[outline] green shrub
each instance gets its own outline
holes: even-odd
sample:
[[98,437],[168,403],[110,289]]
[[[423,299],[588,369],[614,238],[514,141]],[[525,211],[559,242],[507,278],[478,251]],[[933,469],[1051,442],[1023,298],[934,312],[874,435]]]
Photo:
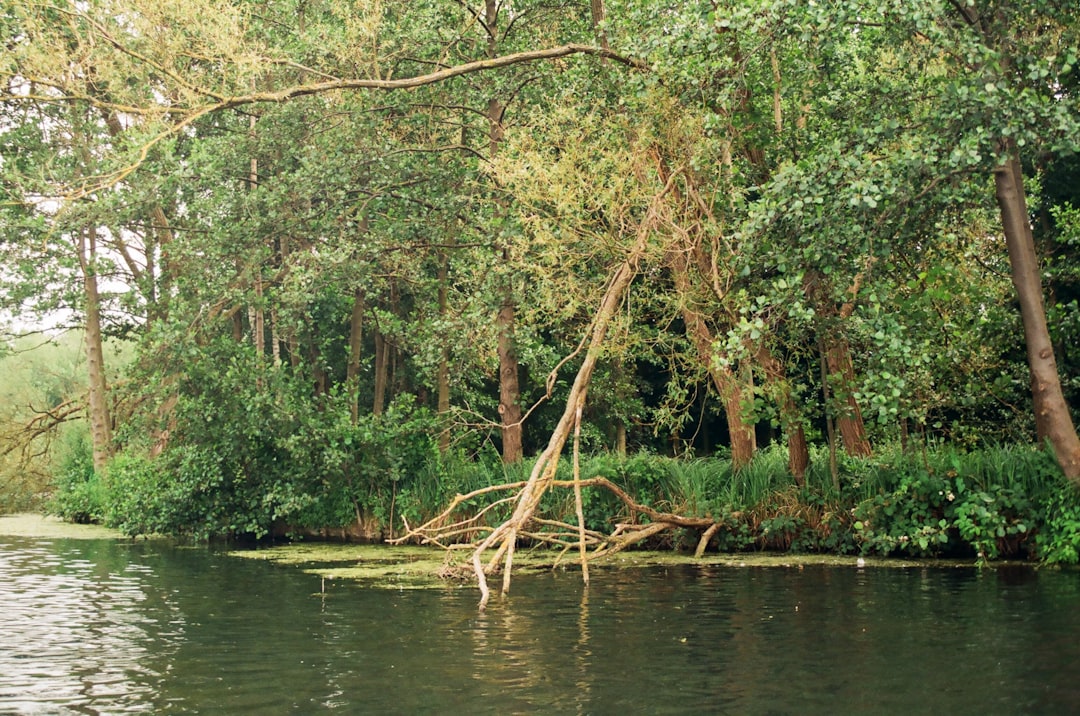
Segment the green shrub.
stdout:
[[[1018,551],[1016,543],[1026,536],[1032,524],[1032,506],[1030,500],[1019,490],[1005,486],[995,486],[985,489],[969,490],[957,503],[953,512],[953,522],[961,539],[973,548],[980,561],[997,558],[1003,553],[1012,554]],[[962,483],[957,479],[958,490]]]
[[1046,564],[1077,564],[1080,559],[1080,490],[1069,484],[1064,484],[1047,502],[1043,527],[1036,536],[1036,543],[1040,559]]
[[71,433],[61,447],[58,472],[53,483],[55,492],[47,508],[48,512],[75,523],[98,523],[103,521],[106,510],[107,491],[93,467],[93,454],[88,435],[85,430]]

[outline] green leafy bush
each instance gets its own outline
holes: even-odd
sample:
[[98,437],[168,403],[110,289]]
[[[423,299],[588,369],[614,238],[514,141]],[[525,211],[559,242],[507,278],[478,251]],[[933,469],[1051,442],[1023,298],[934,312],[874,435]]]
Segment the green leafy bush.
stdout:
[[948,531],[949,521],[946,517],[946,507],[955,497],[943,479],[920,470],[902,474],[897,486],[891,492],[880,494],[861,503],[855,509],[855,540],[863,552],[886,555],[900,551],[916,556],[939,555],[949,540]]
[[1049,499],[1046,508],[1044,525],[1035,538],[1041,560],[1048,564],[1077,564],[1080,559],[1080,492],[1073,485],[1064,485]]
[[[1032,524],[1032,502],[1019,490],[1005,486],[995,486],[987,489],[968,490],[955,507],[953,521],[961,539],[974,548],[980,561],[997,558],[1004,552],[1013,554],[1017,551],[1015,543],[1026,536]],[[961,484],[957,479],[958,490]]]
[[106,513],[107,490],[94,470],[92,449],[87,434],[85,430],[72,433],[67,437],[61,449],[59,469],[53,484],[55,492],[47,508],[49,512],[74,523],[95,523],[102,522]]

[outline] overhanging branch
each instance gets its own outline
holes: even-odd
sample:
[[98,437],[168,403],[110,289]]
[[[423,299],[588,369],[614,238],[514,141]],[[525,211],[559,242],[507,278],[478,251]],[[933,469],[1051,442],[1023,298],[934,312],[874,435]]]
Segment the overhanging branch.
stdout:
[[[297,85],[274,91],[264,91],[222,98],[215,102],[180,110],[176,107],[168,108],[173,112],[184,112],[178,120],[151,137],[140,147],[134,162],[112,173],[92,178],[68,195],[68,201],[77,200],[122,181],[145,162],[151,149],[163,141],[178,134],[201,118],[226,110],[252,104],[267,103],[280,103],[303,97],[338,91],[365,90],[395,90],[414,89],[470,74],[503,68],[514,65],[556,59],[574,55],[598,56],[638,69],[649,69],[641,60],[624,56],[607,49],[573,43],[545,49],[521,52],[471,62],[412,77],[396,79],[377,79],[367,78],[335,79]],[[216,97],[214,93],[203,90],[202,95]]]

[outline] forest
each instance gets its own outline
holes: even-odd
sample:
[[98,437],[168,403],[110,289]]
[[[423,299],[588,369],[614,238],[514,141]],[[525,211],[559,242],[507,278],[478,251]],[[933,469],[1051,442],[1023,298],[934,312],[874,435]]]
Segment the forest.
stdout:
[[1080,542],[1080,447],[1074,419],[1080,393],[1080,267],[1080,6],[1057,0],[594,0],[578,2],[519,0],[8,0],[0,11],[0,302],[4,312],[1,492],[9,509],[43,495],[65,517],[191,538],[319,534],[472,545],[478,576],[511,563],[516,543],[543,543],[597,554],[645,543],[704,549],[766,549],[1076,560]]

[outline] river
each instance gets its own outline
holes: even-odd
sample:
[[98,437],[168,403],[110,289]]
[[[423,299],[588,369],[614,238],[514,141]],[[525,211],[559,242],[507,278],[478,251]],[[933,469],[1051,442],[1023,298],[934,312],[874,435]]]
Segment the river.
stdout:
[[0,714],[110,714],[114,713],[255,714],[317,713],[772,714],[860,713],[1037,714],[1080,712],[1080,573],[1073,571],[915,567],[891,569],[825,566],[746,568],[681,566],[630,570],[595,570],[588,590],[574,572],[516,576],[509,599],[494,597],[485,614],[477,613],[475,589],[376,589],[341,580],[326,581],[295,568],[167,542],[0,535]]

